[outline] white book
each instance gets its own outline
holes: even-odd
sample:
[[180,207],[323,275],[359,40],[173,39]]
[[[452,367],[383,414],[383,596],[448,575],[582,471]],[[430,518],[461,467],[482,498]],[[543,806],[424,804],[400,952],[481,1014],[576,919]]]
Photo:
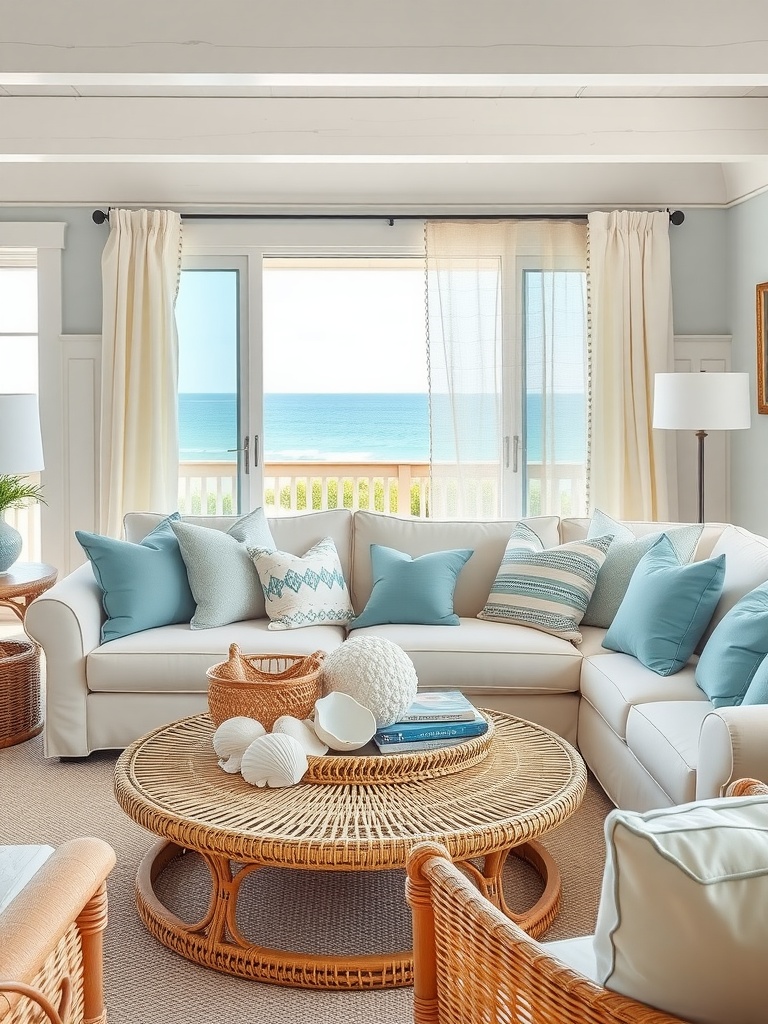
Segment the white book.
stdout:
[[409,708],[401,718],[400,722],[474,721],[476,714],[476,709],[468,699],[458,690],[426,692],[419,693]]
[[447,739],[418,740],[393,743],[387,743],[383,744],[376,742],[379,749],[382,754],[393,754],[425,750],[438,749],[446,747],[453,746],[466,741],[475,737],[454,737]]

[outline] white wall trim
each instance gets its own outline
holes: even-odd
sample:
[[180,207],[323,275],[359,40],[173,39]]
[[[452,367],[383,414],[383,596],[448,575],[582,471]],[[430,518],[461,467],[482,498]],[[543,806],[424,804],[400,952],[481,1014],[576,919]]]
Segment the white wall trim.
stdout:
[[66,222],[10,222],[0,222],[0,246],[45,249],[63,249],[65,245],[65,231],[67,226]]

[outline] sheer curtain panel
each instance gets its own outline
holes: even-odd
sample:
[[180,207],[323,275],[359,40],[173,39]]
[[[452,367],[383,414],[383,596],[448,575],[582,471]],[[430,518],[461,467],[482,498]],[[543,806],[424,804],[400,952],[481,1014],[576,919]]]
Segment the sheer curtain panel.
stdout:
[[589,266],[588,270],[591,390],[590,451],[587,476],[590,506],[625,520],[669,520],[677,517],[676,501],[671,496],[668,482],[675,453],[668,449],[667,432],[652,430],[652,405],[655,373],[673,370],[672,296],[670,270],[669,219],[667,212],[594,212],[589,215]]
[[430,387],[431,515],[439,518],[481,519],[528,514],[577,515],[583,511],[586,449],[586,224],[567,221],[430,221],[425,225],[427,324]]
[[110,210],[110,232],[102,257],[103,301],[101,417],[101,529],[110,536],[120,537],[124,512],[132,510],[174,511],[178,502],[178,418],[177,413],[178,343],[174,310],[180,274],[181,218],[175,211]]

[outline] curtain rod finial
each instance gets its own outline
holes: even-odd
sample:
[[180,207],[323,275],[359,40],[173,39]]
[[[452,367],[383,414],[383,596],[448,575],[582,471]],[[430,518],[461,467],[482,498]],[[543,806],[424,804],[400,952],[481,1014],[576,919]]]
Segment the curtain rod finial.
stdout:
[[685,215],[682,211],[678,210],[670,211],[668,209],[669,219],[672,224],[677,226],[682,224],[685,219]]
[[104,223],[108,218],[108,212],[106,213],[103,211],[98,209],[93,211],[92,215],[92,219],[95,224],[100,225]]

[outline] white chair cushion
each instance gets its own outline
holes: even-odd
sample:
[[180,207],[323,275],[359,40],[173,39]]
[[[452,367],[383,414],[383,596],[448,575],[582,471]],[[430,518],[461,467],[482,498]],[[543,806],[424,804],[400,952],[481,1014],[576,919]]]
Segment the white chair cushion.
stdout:
[[597,967],[593,936],[589,935],[569,939],[546,942],[541,944],[545,952],[549,955],[555,957],[577,973],[597,983]]
[[0,847],[0,913],[24,887],[54,851],[53,846],[43,845],[9,845]]
[[598,980],[603,986],[698,1024],[755,1024],[766,1019],[768,1000],[768,972],[766,966],[768,934],[768,796],[708,800],[641,814],[614,809],[605,820],[606,862],[594,941]]

